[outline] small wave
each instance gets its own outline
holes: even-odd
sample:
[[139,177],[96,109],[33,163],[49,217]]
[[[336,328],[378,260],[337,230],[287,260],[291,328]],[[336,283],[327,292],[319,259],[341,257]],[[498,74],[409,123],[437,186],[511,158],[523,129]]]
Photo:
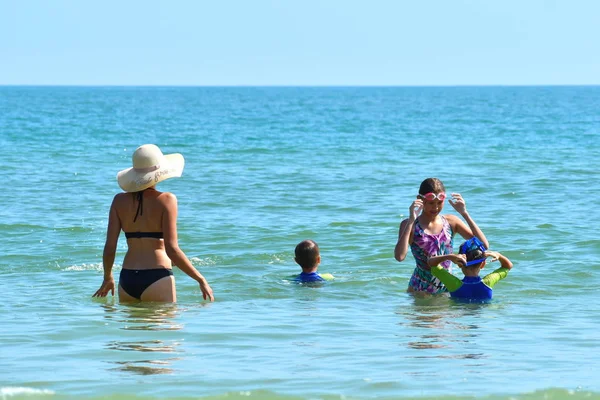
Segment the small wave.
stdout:
[[17,224],[0,224],[0,229],[4,231],[23,229],[35,230],[39,229],[41,230],[45,230],[50,229],[46,226],[31,224],[15,223]]
[[45,389],[38,389],[23,387],[2,387],[0,390],[0,395],[3,400],[13,397],[17,396],[24,397],[22,396],[39,395],[54,395],[53,391]]
[[89,233],[94,232],[95,228],[94,227],[74,226],[66,226],[64,227],[54,227],[53,230],[55,232],[61,232],[80,233]]
[[543,224],[537,225],[537,228],[540,229],[553,229],[556,227],[553,224],[549,223],[545,223]]
[[269,262],[268,260],[268,264],[280,264],[286,262],[286,258],[287,254],[273,254],[269,257],[271,257],[271,259]]
[[[74,265],[66,267],[62,267],[58,265],[59,269],[63,271],[102,271],[103,267],[102,263],[97,263],[89,264],[83,263],[85,264],[78,265]],[[119,269],[122,267],[119,265],[115,264],[113,268],[115,269]]]
[[194,266],[211,266],[216,265],[217,261],[215,259],[208,257],[209,258],[190,257],[190,260]]
[[[402,397],[407,400],[413,399],[426,400],[442,400],[446,399],[453,400],[458,398],[467,399],[505,400],[585,400],[598,398],[598,393],[585,391],[579,388],[575,390],[561,389],[546,389],[533,392],[508,395],[489,395],[480,397],[470,396],[458,396],[454,395],[436,396],[414,397],[410,396]],[[278,393],[266,390],[226,392],[220,394],[197,397],[180,396],[171,398],[175,400],[200,400],[204,399],[209,400],[245,400],[250,399],[273,400],[295,400],[321,398],[338,399],[346,398],[346,396],[332,394],[321,396],[298,396]],[[0,389],[0,396],[1,400],[28,398],[43,396],[54,396],[54,391],[21,387],[5,387]],[[128,400],[135,399],[140,400],[149,399],[154,400],[158,397],[124,394],[113,394],[109,396],[91,397],[91,400],[109,398],[115,400]],[[381,397],[381,399],[397,399],[401,397]],[[73,396],[60,397],[71,400],[77,398]],[[362,397],[351,397],[357,399]]]

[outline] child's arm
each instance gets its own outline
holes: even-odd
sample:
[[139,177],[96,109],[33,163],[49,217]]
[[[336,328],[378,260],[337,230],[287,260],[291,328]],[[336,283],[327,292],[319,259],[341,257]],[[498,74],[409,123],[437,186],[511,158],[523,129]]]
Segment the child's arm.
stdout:
[[402,262],[405,258],[407,254],[410,243],[410,235],[412,234],[415,220],[405,219],[401,224],[399,230],[399,234],[397,243],[394,250],[394,256],[397,261]]
[[423,206],[422,200],[416,199],[411,205],[409,209],[409,218],[402,221],[399,230],[399,235],[397,243],[394,250],[394,256],[397,261],[402,262],[405,258],[412,240],[412,236],[415,222]]
[[456,277],[438,264],[449,260],[458,265],[464,265],[466,262],[466,256],[461,254],[449,254],[445,255],[433,256],[428,259],[428,265],[431,269],[432,275],[439,279],[451,293],[457,290],[462,286],[462,281]]
[[454,228],[455,232],[459,233],[464,239],[469,239],[473,236],[477,237],[483,243],[486,248],[490,247],[487,239],[484,234],[467,211],[465,202],[461,195],[457,193],[452,193],[452,199],[448,201],[454,209],[464,218],[468,225],[468,228],[459,218],[455,218]]
[[432,275],[439,279],[446,287],[449,292],[454,292],[459,289],[462,285],[462,281],[458,278],[453,275],[445,269],[439,265],[431,266],[431,271]]
[[485,253],[486,258],[487,257],[491,257],[493,261],[491,262],[496,261],[500,260],[501,268],[506,268],[510,270],[513,266],[513,263],[506,257],[500,253],[499,252],[487,250]]
[[444,262],[449,260],[455,264],[464,266],[466,263],[466,256],[463,254],[447,254],[445,255],[441,255],[429,257],[427,263],[430,268],[431,268]]
[[486,251],[485,254],[487,256],[492,257],[492,261],[499,260],[501,265],[498,269],[487,275],[482,279],[483,283],[492,288],[493,288],[495,284],[506,277],[508,273],[512,268],[513,264],[509,259],[498,252],[492,251]]

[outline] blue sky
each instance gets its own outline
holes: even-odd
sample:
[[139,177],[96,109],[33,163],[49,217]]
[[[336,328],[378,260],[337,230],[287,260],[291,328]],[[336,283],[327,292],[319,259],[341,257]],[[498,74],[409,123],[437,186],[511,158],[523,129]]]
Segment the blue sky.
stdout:
[[0,0],[0,85],[57,85],[501,85],[600,84],[600,1],[588,0],[189,0]]

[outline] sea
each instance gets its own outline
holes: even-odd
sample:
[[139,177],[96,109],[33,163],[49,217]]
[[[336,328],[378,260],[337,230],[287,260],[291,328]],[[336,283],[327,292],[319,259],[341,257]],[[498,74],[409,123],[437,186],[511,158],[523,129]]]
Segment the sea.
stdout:
[[[600,198],[600,86],[476,87],[114,87],[1,86],[0,91],[0,167],[4,191],[0,215],[0,399],[218,400],[252,399],[313,400],[392,399],[452,400],[459,399],[600,399],[600,240],[598,235]],[[162,182],[156,188],[177,195],[179,245],[214,288],[215,302],[204,301],[197,283],[176,269],[177,304],[119,304],[117,297],[91,298],[102,282],[102,255],[110,203],[119,190],[116,173],[131,166],[132,151],[146,142],[156,144],[166,153],[182,153],[186,162],[183,177]],[[470,214],[496,249],[515,263],[508,277],[495,286],[493,301],[483,304],[457,303],[447,297],[414,297],[405,291],[416,262],[410,253],[401,264],[393,256],[400,222],[406,218],[421,182],[430,176],[443,180],[448,193],[461,193]],[[303,239],[315,239],[321,250],[320,272],[332,274],[336,279],[318,287],[296,284],[290,277],[301,272],[294,260],[294,247]],[[122,234],[113,271],[117,278],[127,246]],[[447,202],[442,213],[459,215]],[[454,237],[455,250],[463,239]]]

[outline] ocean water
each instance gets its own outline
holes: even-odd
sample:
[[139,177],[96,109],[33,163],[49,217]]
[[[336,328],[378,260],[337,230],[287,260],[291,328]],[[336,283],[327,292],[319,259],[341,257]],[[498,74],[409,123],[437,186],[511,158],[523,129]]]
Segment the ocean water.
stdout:
[[[4,194],[1,210],[0,399],[465,399],[600,399],[599,355],[600,339],[600,241],[598,234],[600,147],[600,87],[255,88],[87,87],[0,87],[0,141]],[[101,257],[110,202],[119,189],[114,175],[130,165],[132,150],[144,143],[157,143],[165,153],[182,152],[187,162],[182,178],[165,181],[157,188],[175,193],[179,200],[179,244],[213,287],[216,302],[203,302],[196,283],[177,270],[178,304],[150,304],[120,305],[116,299],[91,299],[102,280]],[[488,237],[492,247],[508,256],[516,265],[507,279],[497,284],[491,304],[457,304],[444,297],[419,299],[405,293],[415,263],[411,255],[401,264],[392,258],[399,227],[423,179],[434,176],[443,180],[448,191],[462,193],[470,213]],[[293,260],[294,245],[310,237],[321,246],[322,263],[318,271],[332,273],[337,279],[320,288],[292,284],[288,278],[300,270]],[[117,277],[127,245],[122,235],[115,267]],[[443,212],[456,213],[449,204]]]

